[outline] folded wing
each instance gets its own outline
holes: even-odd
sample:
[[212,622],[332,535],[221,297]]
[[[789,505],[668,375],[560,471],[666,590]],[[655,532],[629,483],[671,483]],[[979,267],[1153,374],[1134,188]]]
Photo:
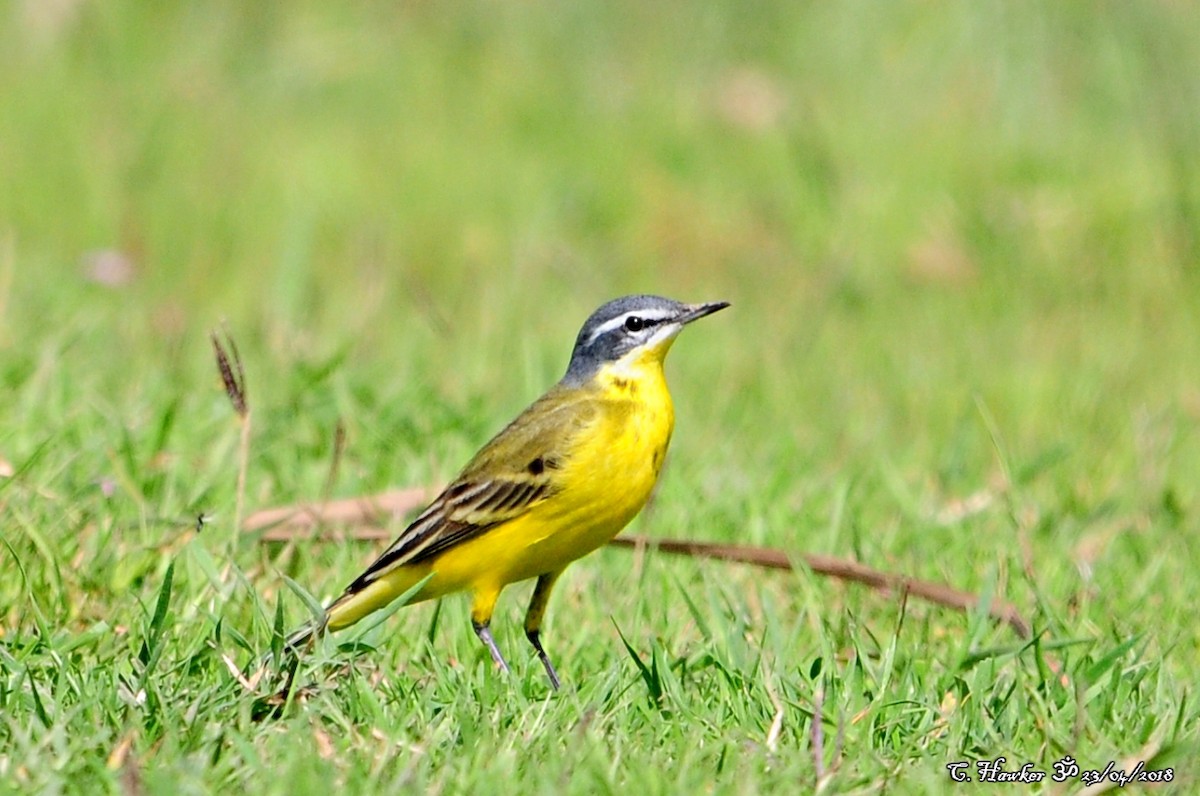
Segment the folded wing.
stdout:
[[596,400],[557,387],[538,400],[480,450],[460,475],[418,516],[363,574],[346,589],[346,594],[354,594],[397,567],[424,562],[457,545],[477,537],[495,527],[523,515],[562,489],[561,472],[568,463],[577,435],[593,422],[601,408]]

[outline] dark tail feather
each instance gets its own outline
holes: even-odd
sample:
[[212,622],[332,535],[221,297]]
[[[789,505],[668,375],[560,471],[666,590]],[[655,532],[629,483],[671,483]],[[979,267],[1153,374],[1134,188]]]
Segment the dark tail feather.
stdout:
[[[324,633],[326,628],[327,618],[323,618],[318,622],[311,622],[302,626],[289,635],[284,641],[281,652],[280,660],[284,661],[291,657],[297,659],[303,654],[311,649],[316,640]],[[260,665],[266,665],[274,656],[272,652],[267,652],[260,661]]]
[[288,636],[284,643],[284,653],[290,652],[298,654],[308,650],[319,636],[323,633],[325,622],[316,623],[310,623],[301,627]]
[[358,593],[348,588],[340,597],[324,609],[324,613],[319,620],[310,621],[293,632],[285,639],[282,650],[284,655],[293,655],[297,657],[311,649],[316,640],[323,636],[327,629],[334,609],[343,603],[353,598]]
[[318,620],[310,622],[302,626],[288,636],[284,643],[284,652],[298,655],[310,649],[317,639],[325,633],[329,619],[328,611]]

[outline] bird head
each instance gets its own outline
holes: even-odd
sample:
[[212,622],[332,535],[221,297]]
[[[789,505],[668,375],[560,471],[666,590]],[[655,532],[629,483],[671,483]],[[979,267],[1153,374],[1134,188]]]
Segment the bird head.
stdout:
[[633,295],[609,301],[592,313],[579,332],[564,381],[571,383],[583,383],[593,377],[602,367],[626,360],[638,360],[647,357],[660,363],[675,338],[686,324],[729,306],[728,301],[688,304],[662,297],[649,295]]

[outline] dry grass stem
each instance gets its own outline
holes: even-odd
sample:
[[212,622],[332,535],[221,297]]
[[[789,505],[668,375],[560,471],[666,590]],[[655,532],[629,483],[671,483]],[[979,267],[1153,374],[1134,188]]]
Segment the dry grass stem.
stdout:
[[216,331],[209,333],[219,372],[227,395],[239,419],[240,431],[238,454],[238,468],[234,517],[231,530],[232,540],[235,545],[240,534],[241,518],[243,513],[248,465],[251,418],[244,367],[234,340],[226,328],[222,327],[221,331],[224,339]]

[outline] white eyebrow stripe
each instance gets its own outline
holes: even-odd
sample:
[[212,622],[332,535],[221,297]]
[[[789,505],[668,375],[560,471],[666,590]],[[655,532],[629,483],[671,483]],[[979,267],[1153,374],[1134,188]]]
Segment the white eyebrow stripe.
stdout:
[[594,330],[586,342],[590,343],[603,334],[613,329],[621,327],[630,316],[637,316],[652,321],[661,321],[673,317],[674,313],[666,310],[646,309],[648,310],[632,310],[614,318],[602,324]]

